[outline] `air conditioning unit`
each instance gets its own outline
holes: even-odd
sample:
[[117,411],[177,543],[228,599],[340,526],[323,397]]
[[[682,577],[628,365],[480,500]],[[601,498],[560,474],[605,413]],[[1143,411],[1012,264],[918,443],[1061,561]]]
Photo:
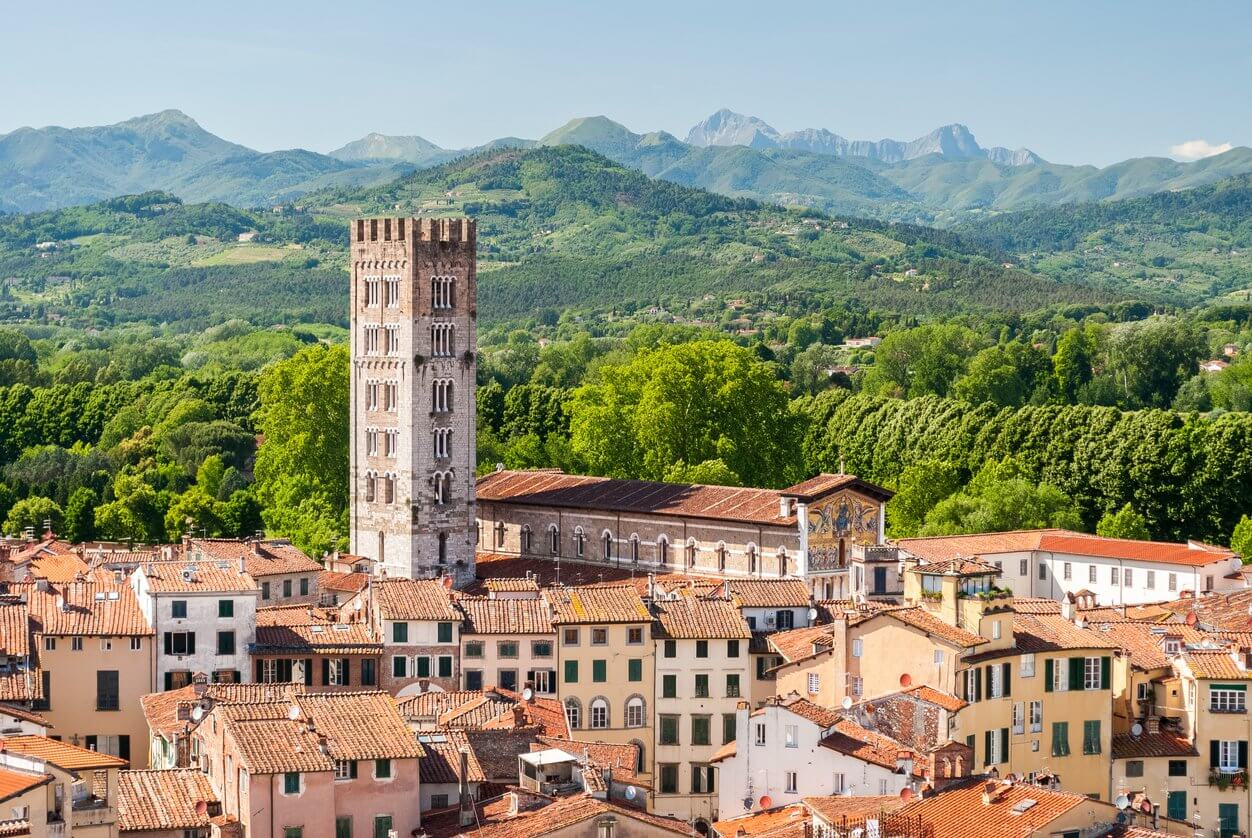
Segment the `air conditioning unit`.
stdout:
[[767,615],[764,619],[765,624],[767,627],[771,627],[775,626],[776,622],[776,617],[773,615]]

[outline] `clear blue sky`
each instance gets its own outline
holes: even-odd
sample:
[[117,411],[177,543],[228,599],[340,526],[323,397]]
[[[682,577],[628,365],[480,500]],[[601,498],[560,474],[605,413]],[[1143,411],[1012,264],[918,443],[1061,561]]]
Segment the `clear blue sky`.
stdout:
[[759,116],[780,129],[826,127],[852,139],[912,138],[946,122],[965,122],[983,145],[1028,146],[1052,161],[1103,164],[1131,156],[1162,155],[1185,140],[1252,146],[1252,3],[1023,2],[760,2],[669,0],[526,2],[293,2],[131,3],[66,1],[58,4],[15,4],[5,10],[0,30],[0,134],[21,126],[104,124],[167,108],[180,108],[219,136],[263,150],[296,147],[325,151],[368,132],[419,134],[445,147],[462,147],[506,135],[537,137],[575,116],[605,114],[637,131],[664,129],[683,137],[690,125],[722,106]]

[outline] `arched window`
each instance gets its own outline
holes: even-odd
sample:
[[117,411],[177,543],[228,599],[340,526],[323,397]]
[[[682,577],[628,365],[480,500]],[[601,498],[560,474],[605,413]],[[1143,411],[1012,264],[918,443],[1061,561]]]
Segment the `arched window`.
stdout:
[[583,557],[585,552],[585,535],[582,526],[576,527],[574,535],[576,551],[576,555],[579,557]]
[[589,709],[590,727],[594,729],[603,729],[609,727],[609,705],[606,699],[602,697],[597,697],[590,702]]
[[634,695],[627,699],[625,706],[625,723],[626,727],[645,727],[646,704],[642,696],[638,695]]
[[396,478],[394,474],[386,472],[383,476],[383,502],[389,504],[394,503],[395,495],[395,486]]
[[371,471],[367,471],[365,475],[364,488],[366,502],[374,502],[376,499],[376,482],[377,474]]
[[527,553],[531,552],[532,540],[532,531],[530,525],[523,525],[520,532],[521,550],[523,553]]
[[638,564],[640,556],[640,540],[638,534],[632,534],[630,538],[631,558],[633,564]]
[[501,548],[504,546],[505,538],[505,525],[502,521],[498,521],[495,526],[495,548]]
[[447,533],[441,531],[438,535],[438,564],[446,564],[447,560]]
[[435,499],[435,503],[440,505],[450,503],[452,499],[451,494],[451,472],[435,472],[433,476],[433,481]]
[[658,537],[656,544],[656,561],[663,565],[668,564],[669,560],[669,541],[666,536],[662,535]]
[[559,528],[554,524],[549,526],[548,530],[549,540],[549,546],[551,554],[556,555],[559,553],[560,545],[560,535]]
[[452,410],[453,396],[453,381],[449,379],[434,379],[432,383],[431,411],[437,413],[448,412]]
[[451,276],[436,276],[431,279],[432,298],[432,308],[439,309],[448,309],[453,307],[455,278]]
[[572,730],[581,729],[582,725],[582,712],[581,705],[577,699],[569,696],[564,703],[565,711],[568,727]]
[[481,519],[476,519],[476,546],[481,547],[482,545],[482,526]]
[[781,578],[787,576],[787,552],[785,547],[780,547],[777,552],[778,564],[778,576]]
[[644,744],[639,740],[631,740],[629,744],[635,745],[637,749],[635,772],[639,774],[645,773],[646,769],[645,748]]
[[719,542],[716,549],[718,568],[719,571],[723,571],[726,569],[727,559],[727,548],[724,542]]
[[611,533],[606,530],[602,536],[602,556],[604,560],[608,561],[612,559],[612,555],[613,537]]
[[758,571],[758,551],[757,546],[753,543],[749,543],[746,549],[749,574],[755,575]]
[[695,539],[688,539],[685,550],[686,567],[695,567],[697,551]]

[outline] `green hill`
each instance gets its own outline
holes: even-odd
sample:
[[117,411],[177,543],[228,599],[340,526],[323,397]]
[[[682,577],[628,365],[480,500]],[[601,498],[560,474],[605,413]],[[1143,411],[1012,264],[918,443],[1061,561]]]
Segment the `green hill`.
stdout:
[[1116,284],[1138,293],[1171,298],[1190,304],[1228,297],[1231,301],[1246,301],[1252,288],[1252,176],[1245,175],[1209,185],[1118,201],[1080,204],[1002,214],[962,225],[959,234],[982,247],[1016,255],[1028,268],[1064,281],[1079,279]]
[[[303,213],[248,212],[220,204],[185,204],[160,192],[32,215],[0,218],[0,277],[7,277],[0,317],[99,326],[135,320],[190,330],[236,316],[260,323],[323,322],[343,324],[346,318],[346,221],[357,214],[470,214],[480,221],[480,312],[485,325],[529,318],[542,309],[607,312],[686,303],[710,294],[727,297],[756,291],[815,308],[835,304],[922,316],[984,311],[1027,311],[1058,303],[1100,303],[1118,296],[1081,282],[1060,282],[1005,267],[956,236],[930,228],[805,214],[649,178],[579,146],[491,151],[412,174],[383,186],[328,189],[305,197]],[[238,242],[239,234],[255,232],[254,241]]]

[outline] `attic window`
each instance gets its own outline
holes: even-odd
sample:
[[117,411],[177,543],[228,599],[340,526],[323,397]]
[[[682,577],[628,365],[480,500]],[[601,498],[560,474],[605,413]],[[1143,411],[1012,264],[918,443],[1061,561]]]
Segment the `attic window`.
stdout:
[[1035,806],[1037,801],[1030,798],[1026,798],[1018,803],[1012,809],[1013,814],[1022,814]]

